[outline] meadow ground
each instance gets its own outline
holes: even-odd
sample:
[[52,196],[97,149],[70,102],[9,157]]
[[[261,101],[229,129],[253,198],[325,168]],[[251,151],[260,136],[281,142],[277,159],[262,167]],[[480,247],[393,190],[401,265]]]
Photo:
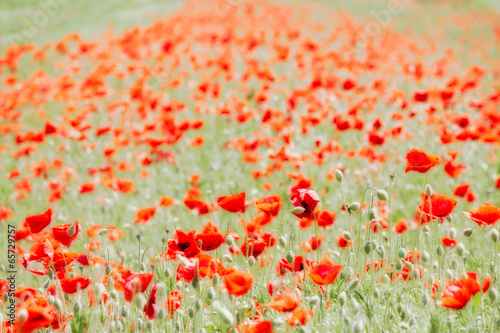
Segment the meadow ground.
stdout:
[[500,165],[497,154],[500,141],[500,4],[495,1],[290,1],[88,1],[0,1],[0,206],[1,332],[65,331],[224,332],[325,332],[440,331],[495,332],[500,330],[498,227],[500,216]]

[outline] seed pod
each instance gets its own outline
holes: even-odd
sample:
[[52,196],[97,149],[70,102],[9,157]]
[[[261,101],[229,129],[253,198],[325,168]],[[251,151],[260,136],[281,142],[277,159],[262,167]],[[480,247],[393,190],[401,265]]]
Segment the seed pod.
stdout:
[[256,261],[254,257],[253,256],[249,256],[247,260],[248,265],[251,267],[253,267],[254,266]]
[[359,279],[354,279],[352,280],[351,280],[347,286],[347,290],[351,291],[355,289],[357,288],[355,287],[357,287],[359,283]]
[[388,199],[388,195],[386,191],[382,190],[377,190],[376,194],[378,199],[382,201],[387,201]]
[[401,247],[398,251],[398,257],[401,258],[405,258],[407,254],[406,249],[402,248]]
[[440,245],[439,244],[436,248],[436,252],[438,256],[442,256],[444,252],[444,250],[442,246]]
[[428,183],[425,188],[425,192],[427,196],[431,196],[433,192],[432,188]]
[[295,214],[301,214],[305,212],[305,208],[301,206],[297,206],[291,211]]
[[283,248],[285,248],[287,245],[287,241],[285,237],[279,237],[279,245]]
[[342,182],[343,180],[343,172],[341,170],[337,169],[335,169],[335,177],[338,182]]
[[227,235],[225,239],[225,241],[228,246],[232,246],[234,242],[234,238],[230,235]]
[[371,252],[371,245],[370,241],[369,241],[365,242],[365,243],[363,248],[365,253],[368,254]]
[[463,235],[466,237],[470,237],[472,234],[472,229],[470,228],[468,228],[464,230]]
[[292,251],[288,251],[286,254],[286,259],[289,263],[293,263],[294,261],[294,255]]

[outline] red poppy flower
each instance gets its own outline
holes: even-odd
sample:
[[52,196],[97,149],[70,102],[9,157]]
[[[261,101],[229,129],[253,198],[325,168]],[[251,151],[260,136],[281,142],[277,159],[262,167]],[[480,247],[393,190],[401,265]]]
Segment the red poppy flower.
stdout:
[[254,281],[253,277],[250,273],[241,271],[235,271],[229,274],[224,277],[224,285],[228,293],[232,295],[239,296],[246,294],[251,288]]
[[72,235],[70,237],[68,234],[68,229],[74,224],[66,224],[58,226],[56,226],[52,228],[52,232],[54,239],[61,243],[62,244],[67,247],[70,247],[71,243],[75,240],[78,235],[79,230],[79,226],[78,221],[75,221],[74,226],[74,231]]
[[317,222],[318,226],[325,228],[328,226],[332,225],[335,221],[336,217],[336,213],[335,212],[331,212],[324,210],[320,212],[317,217]]
[[270,308],[276,311],[281,312],[287,312],[292,311],[297,308],[300,304],[302,298],[300,294],[297,293],[293,290],[287,290],[282,293],[278,294],[274,294],[272,298],[272,302],[267,304]]
[[24,308],[28,313],[28,317],[26,321],[22,322],[17,314],[16,319],[15,326],[18,332],[26,333],[30,333],[39,329],[44,328],[48,328],[53,322],[53,317],[48,307],[44,307],[36,305],[26,308],[20,307],[18,311]]
[[298,207],[304,207],[304,212],[299,214],[293,213],[299,218],[312,218],[316,207],[320,201],[319,197],[316,192],[312,189],[299,189],[291,196],[291,202],[293,206]]
[[160,283],[156,283],[151,290],[150,296],[146,304],[145,305],[143,310],[145,314],[145,317],[151,320],[155,318],[156,316],[156,310],[154,305],[156,304],[156,294]]
[[441,222],[445,217],[449,216],[452,211],[456,205],[457,201],[446,196],[442,194],[433,193],[430,197],[424,196],[424,200],[419,205],[417,211],[418,218],[418,222],[425,223],[429,222],[435,219],[440,219]]
[[208,231],[196,235],[195,240],[199,243],[201,240],[201,249],[204,251],[211,251],[216,249],[221,245],[224,240],[224,237],[220,232]]
[[278,194],[273,196],[267,197],[259,199],[255,202],[255,206],[261,210],[262,211],[273,216],[277,216],[279,213],[280,209],[282,205],[281,198]]
[[292,272],[294,273],[299,272],[304,270],[306,266],[310,266],[310,261],[306,259],[303,258],[303,256],[298,255],[294,257],[293,263],[289,263],[287,259],[284,258],[280,260],[278,267],[277,266],[278,271],[278,275],[281,276],[287,272]]
[[321,247],[323,238],[322,234],[319,234],[317,239],[315,236],[312,236],[309,240],[305,241],[302,243],[302,247],[305,252],[312,252],[316,250],[320,247]]
[[94,184],[90,182],[82,183],[79,189],[79,193],[81,194],[90,193],[94,191],[95,186]]
[[328,255],[324,255],[326,256],[321,259],[320,263],[312,268],[308,276],[316,283],[320,285],[324,285],[331,284],[336,278],[344,266],[334,264],[328,259]]
[[30,216],[26,218],[25,222],[28,226],[30,229],[31,233],[35,234],[40,232],[51,223],[52,214],[52,210],[50,207],[45,213],[38,215]]
[[479,226],[484,225],[489,226],[493,226],[500,218],[500,208],[494,206],[489,203],[486,203],[476,208],[472,209],[468,212],[463,212],[464,216],[465,216],[471,221],[476,222]]
[[66,294],[75,294],[78,290],[82,290],[87,288],[90,284],[91,283],[91,279],[90,278],[86,278],[79,276],[80,277],[70,278],[64,278],[60,280],[62,291]]
[[414,148],[406,154],[406,159],[407,163],[406,167],[405,172],[406,173],[410,171],[416,171],[420,173],[424,173],[439,164],[439,157],[437,156],[427,155],[423,150]]
[[409,228],[408,224],[405,219],[400,219],[399,221],[394,224],[394,230],[397,234],[401,234],[409,230]]
[[195,238],[195,229],[186,234],[181,230],[177,229],[175,232],[175,238],[168,241],[168,248],[167,253],[173,260],[180,255],[184,256],[188,258],[194,257],[196,254],[200,253],[200,249],[197,242]]
[[[249,239],[249,240],[241,245],[241,251],[246,257],[251,256],[255,257],[256,258],[261,255],[266,248],[266,243],[264,242],[253,239]],[[248,243],[248,248],[247,246]]]
[[311,310],[300,308],[301,309],[297,309],[292,312],[291,317],[289,317],[287,321],[289,326],[291,326],[306,325],[309,321],[311,319],[314,317],[314,312]]
[[154,276],[154,273],[135,273],[131,271],[125,271],[121,276],[117,283],[122,286],[124,293],[125,298],[128,302],[132,301],[133,297],[138,293],[143,293],[148,287]]
[[156,211],[156,207],[152,206],[153,207],[146,207],[138,210],[136,214],[136,218],[135,218],[134,222],[138,224],[144,224],[147,222],[155,215]]
[[178,291],[172,291],[168,297],[167,298],[166,307],[171,318],[172,318],[176,310],[180,308],[181,304],[182,293]]
[[480,291],[480,287],[478,283],[475,278],[469,277],[463,277],[459,280],[449,283],[445,288],[442,294],[441,299],[441,306],[448,308],[457,309],[462,309],[469,301],[473,295]]
[[341,236],[340,234],[337,240],[337,243],[340,248],[347,248],[352,246],[352,242],[348,240],[341,234]]
[[273,327],[271,321],[265,319],[259,318],[261,319],[253,319],[247,318],[244,323],[238,326],[238,328],[239,332],[244,333],[273,333]]
[[225,210],[232,213],[238,213],[236,212],[244,213],[245,211],[245,192],[241,192],[241,193],[233,195],[219,197],[217,200],[218,205]]
[[464,164],[453,164],[453,162],[454,161],[450,160],[444,165],[444,171],[451,177],[455,178],[459,176],[464,169],[466,169],[466,165]]
[[443,245],[443,246],[450,247],[455,247],[457,245],[457,241],[454,239],[447,237],[443,237],[441,241]]
[[470,188],[470,184],[466,183],[467,184],[461,184],[457,185],[457,186],[454,191],[454,195],[459,197],[463,197],[468,193]]
[[0,221],[4,221],[10,218],[14,213],[14,212],[6,207],[1,207],[0,205]]

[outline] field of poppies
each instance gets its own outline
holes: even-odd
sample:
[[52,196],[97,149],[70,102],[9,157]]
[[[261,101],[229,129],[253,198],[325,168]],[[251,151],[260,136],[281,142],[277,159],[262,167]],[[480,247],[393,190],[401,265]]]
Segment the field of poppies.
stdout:
[[[500,9],[487,0],[452,1],[358,0],[341,4],[332,1],[228,0],[170,2],[133,0],[135,8],[113,1],[96,1],[92,10],[63,0],[57,0],[43,25],[35,13],[46,10],[45,5],[32,8],[24,1],[0,8],[11,29],[0,28],[0,292],[0,332],[256,332],[500,332],[500,244]],[[96,21],[108,11],[114,28]],[[85,30],[75,23],[89,21]]]

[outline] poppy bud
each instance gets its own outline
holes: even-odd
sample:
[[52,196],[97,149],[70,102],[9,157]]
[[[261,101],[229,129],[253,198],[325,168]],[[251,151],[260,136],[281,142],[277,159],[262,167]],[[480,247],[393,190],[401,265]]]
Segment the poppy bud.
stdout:
[[493,303],[495,303],[497,301],[498,297],[498,290],[496,288],[492,287],[491,286],[488,290],[488,296]]
[[396,270],[401,271],[403,266],[402,262],[400,261],[402,260],[398,260],[395,265]]
[[234,317],[230,311],[229,313],[229,311],[218,304],[215,307],[215,308],[218,313],[219,317],[224,323],[224,324],[232,326],[235,324],[235,320]]
[[375,220],[377,217],[377,212],[376,208],[372,208],[370,209],[369,209],[368,213],[368,217],[370,221]]
[[465,251],[465,247],[463,243],[459,243],[456,247],[457,254],[460,256],[463,256]]
[[450,227],[449,233],[449,237],[453,239],[456,237],[457,233],[456,229],[453,226],[451,229]]
[[255,265],[255,261],[256,262],[254,257],[253,256],[249,256],[247,260],[249,266],[252,267]]
[[463,235],[466,237],[470,237],[472,234],[472,229],[470,228],[468,228],[464,230]]
[[17,315],[17,319],[18,317],[20,323],[23,323],[27,321],[29,316],[29,315],[28,311],[24,308],[22,308],[18,311]]
[[450,214],[449,216],[446,216],[445,218],[448,222],[452,222],[452,218]]
[[351,291],[355,289],[357,288],[355,287],[357,287],[359,283],[359,279],[354,279],[352,280],[351,280],[347,286],[347,290]]
[[380,296],[380,291],[378,287],[375,287],[373,294],[375,298],[379,298]]
[[364,245],[364,249],[363,247],[365,253],[368,254],[371,252],[371,245],[370,241],[366,241]]
[[356,333],[360,333],[364,331],[364,323],[362,319],[358,319],[354,324],[353,328],[353,332]]
[[171,276],[171,272],[169,268],[166,268],[165,273],[164,271],[165,277],[169,278]]
[[230,263],[233,262],[233,259],[230,255],[226,254],[222,257],[226,260],[226,261]]
[[340,305],[342,306],[346,303],[347,297],[346,293],[344,292],[346,291],[342,291],[339,295],[338,298]]
[[214,287],[217,286],[220,280],[219,277],[219,276],[217,273],[213,275],[212,279],[212,283]]
[[60,312],[61,311],[63,307],[63,304],[61,300],[62,299],[56,298],[54,303],[54,307]]
[[428,235],[430,233],[430,229],[426,224],[422,229],[423,233],[426,235]]
[[280,237],[279,239],[279,243],[282,248],[285,248],[287,244],[287,240],[283,237]]
[[430,255],[427,251],[423,251],[422,254],[422,259],[424,263],[428,262],[430,259]]
[[439,264],[438,261],[434,261],[432,265],[432,267],[435,271],[436,270],[439,268]]
[[209,287],[207,290],[207,299],[211,300],[215,298],[216,294],[215,289],[213,287]]
[[73,306],[73,309],[74,313],[78,313],[81,310],[82,306],[80,302],[75,302]]
[[121,306],[120,312],[121,316],[126,317],[128,316],[129,312],[127,307],[123,306],[122,308]]
[[74,236],[76,232],[75,224],[73,224],[68,228],[67,233],[67,235],[70,237]]
[[286,259],[289,263],[293,263],[294,259],[294,255],[292,251],[288,251],[286,255]]
[[43,288],[46,289],[49,287],[50,283],[50,279],[48,280],[43,284]]
[[386,191],[382,190],[377,190],[376,194],[378,199],[382,201],[387,201],[388,199],[388,195]]
[[355,212],[357,211],[361,208],[361,204],[358,202],[354,202],[352,203],[348,206],[349,213],[350,212]]
[[408,330],[410,328],[408,324],[407,323],[402,321],[402,323],[401,321],[398,325],[400,329],[404,330]]
[[53,280],[51,279],[54,279],[54,273],[51,267],[48,272],[49,278],[49,279]]
[[405,258],[407,254],[406,249],[402,248],[401,247],[398,251],[398,257],[401,258]]
[[146,301],[145,296],[141,293],[137,293],[139,294],[136,294],[133,300],[134,305],[139,308],[142,309],[146,303]]
[[498,241],[499,235],[498,230],[496,229],[492,229],[490,232],[490,237],[492,240],[492,241],[496,243]]
[[311,296],[309,299],[309,305],[313,306],[314,305],[319,303],[320,301],[320,300],[319,296],[314,295],[316,296]]
[[47,301],[49,305],[54,305],[55,301],[55,297],[53,295],[49,295],[47,298]]
[[227,237],[226,235],[225,241],[228,246],[232,246],[234,242],[234,238],[230,235],[228,235]]
[[195,312],[193,308],[189,308],[188,313],[188,315],[191,319],[194,318],[195,314]]
[[301,214],[305,212],[305,208],[301,206],[297,206],[291,211],[295,214]]
[[104,285],[102,283],[98,283],[94,285],[94,294],[98,297],[102,295],[104,293],[105,289]]
[[165,245],[166,241],[167,241],[167,237],[163,236],[161,239],[162,244]]
[[197,290],[199,285],[199,281],[198,277],[194,277],[191,282],[192,287],[196,290]]
[[450,266],[453,270],[457,270],[458,266],[458,261],[455,259],[454,259],[450,262]]
[[110,294],[111,298],[116,299],[118,298],[118,292],[116,290],[112,290]]
[[343,233],[343,237],[348,240],[351,240],[351,235],[348,231],[344,231]]
[[101,236],[107,233],[109,231],[106,229],[101,229],[98,231],[98,235]]
[[343,172],[341,170],[337,169],[335,169],[335,177],[338,182],[342,182],[343,178]]
[[442,256],[444,252],[444,250],[442,246],[440,245],[439,244],[436,248],[436,252],[438,256]]
[[161,307],[163,308],[160,308],[159,312],[158,310],[157,318],[160,319],[160,320],[165,318],[166,316],[166,312],[165,308]]
[[145,263],[141,263],[140,267],[140,271],[145,271],[146,270],[146,266]]
[[433,192],[432,188],[428,183],[425,188],[425,192],[427,196],[431,196]]
[[414,266],[411,262],[404,260],[403,262],[405,267],[410,270],[413,270]]
[[108,263],[105,268],[105,274],[108,275],[111,273],[111,267]]

